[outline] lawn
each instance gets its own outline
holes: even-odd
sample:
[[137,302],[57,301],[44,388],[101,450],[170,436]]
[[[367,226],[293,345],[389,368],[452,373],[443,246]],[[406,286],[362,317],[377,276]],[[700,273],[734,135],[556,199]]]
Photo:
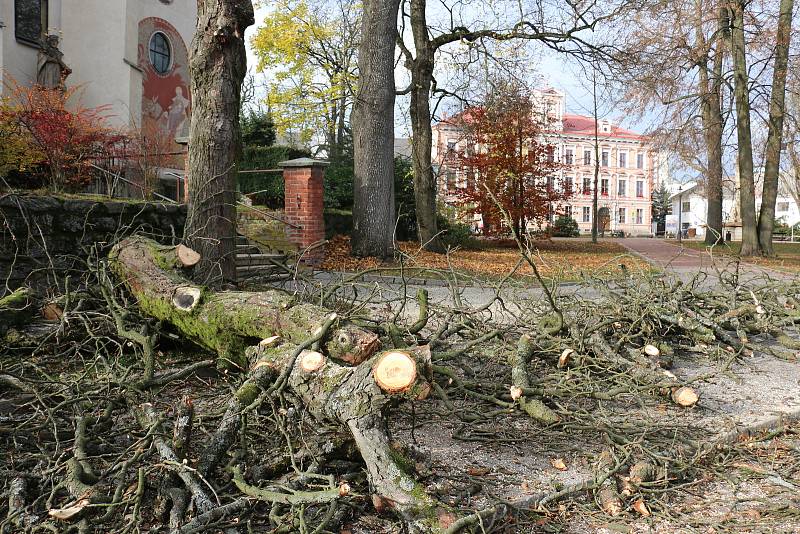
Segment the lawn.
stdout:
[[[745,261],[764,266],[781,270],[786,270],[794,272],[800,272],[800,243],[775,242],[773,245],[775,250],[776,256],[771,258],[761,257],[745,258]],[[734,256],[738,255],[741,248],[741,242],[729,242],[713,247],[712,254],[719,255]],[[684,240],[682,243],[684,247],[700,250],[707,250],[707,246],[701,241],[688,241]],[[678,244],[672,240],[667,240],[672,244]]]
[[[588,275],[608,277],[621,275],[620,264],[632,271],[651,271],[650,265],[638,257],[630,255],[621,245],[611,242],[602,242],[595,244],[583,239],[553,241],[541,240],[536,242],[534,260],[542,275],[549,279],[576,280]],[[410,276],[431,276],[431,272],[425,273],[425,269],[452,269],[460,273],[487,279],[502,278],[514,269],[520,258],[516,245],[507,241],[479,241],[469,248],[451,250],[448,255],[440,255],[421,250],[417,242],[399,242],[403,267],[411,271]],[[326,270],[356,272],[368,269],[379,269],[390,272],[396,271],[401,265],[400,260],[382,261],[375,258],[358,259],[350,256],[350,237],[338,235],[331,239],[326,247],[326,258],[322,268]],[[533,277],[532,270],[528,264],[519,267],[514,276],[522,279]]]

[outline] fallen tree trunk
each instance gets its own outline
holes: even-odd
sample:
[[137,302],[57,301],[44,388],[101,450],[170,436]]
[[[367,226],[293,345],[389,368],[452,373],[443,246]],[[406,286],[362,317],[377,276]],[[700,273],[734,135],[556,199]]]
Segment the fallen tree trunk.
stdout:
[[[246,365],[245,348],[262,339],[277,336],[298,343],[307,338],[329,313],[325,309],[306,303],[295,302],[293,295],[279,290],[269,290],[258,292],[241,292],[235,291],[214,293],[187,280],[176,268],[180,265],[175,247],[166,247],[144,237],[129,237],[116,245],[109,256],[111,269],[120,277],[137,300],[142,312],[172,325],[193,341],[219,354],[222,365],[231,365],[244,369]],[[378,335],[343,321],[338,321],[331,330],[324,347],[326,354],[341,361],[353,364],[361,363],[375,353],[379,345]]]
[[[133,237],[116,244],[110,256],[111,267],[136,298],[142,311],[171,324],[190,339],[249,370],[228,403],[222,421],[201,457],[198,467],[201,474],[210,472],[230,445],[244,415],[268,395],[276,396],[285,392],[323,427],[335,426],[351,435],[366,465],[370,484],[382,506],[392,509],[406,521],[410,532],[430,533],[441,532],[453,518],[446,508],[426,494],[407,467],[414,464],[390,446],[385,415],[392,403],[399,399],[416,400],[428,397],[432,372],[430,351],[427,346],[376,353],[379,343],[375,334],[342,321],[325,309],[310,304],[294,302],[291,296],[280,291],[214,293],[192,284],[180,274],[174,247],[164,247],[144,238]],[[247,472],[236,473],[237,486],[252,497],[266,500],[284,498],[262,490],[246,482]]]

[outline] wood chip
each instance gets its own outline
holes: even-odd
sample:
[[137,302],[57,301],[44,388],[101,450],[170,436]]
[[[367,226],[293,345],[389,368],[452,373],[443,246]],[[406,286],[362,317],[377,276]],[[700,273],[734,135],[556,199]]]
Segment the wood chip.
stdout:
[[81,499],[76,504],[66,507],[58,509],[52,509],[48,511],[48,515],[59,520],[68,520],[77,515],[91,503],[88,499]]
[[645,354],[652,357],[656,357],[660,356],[661,352],[659,348],[654,345],[650,344],[646,344],[648,345],[645,345],[644,350]]
[[187,268],[195,266],[201,260],[201,255],[192,249],[180,243],[175,249],[176,255],[182,267]]
[[575,352],[572,348],[569,348],[564,349],[559,357],[557,365],[558,368],[562,368],[566,366],[570,363],[574,356]]
[[696,404],[699,399],[699,395],[691,388],[687,386],[683,386],[673,390],[671,395],[674,402],[683,407],[690,407]]

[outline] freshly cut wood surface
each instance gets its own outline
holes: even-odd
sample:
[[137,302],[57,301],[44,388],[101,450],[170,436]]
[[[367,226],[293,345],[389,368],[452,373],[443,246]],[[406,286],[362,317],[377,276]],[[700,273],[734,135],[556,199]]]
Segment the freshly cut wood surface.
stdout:
[[404,391],[412,385],[417,378],[416,364],[408,353],[397,351],[393,351],[385,354],[378,360],[373,370],[373,374],[376,382],[383,391],[390,393],[395,393]]

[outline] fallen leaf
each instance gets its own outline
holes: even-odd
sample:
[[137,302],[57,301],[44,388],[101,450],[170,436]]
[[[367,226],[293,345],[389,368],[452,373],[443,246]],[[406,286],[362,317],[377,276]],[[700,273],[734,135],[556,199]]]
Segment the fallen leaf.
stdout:
[[48,511],[48,515],[59,520],[67,520],[77,515],[91,503],[88,499],[82,499],[74,505],[58,509],[52,509]]
[[490,472],[491,472],[491,468],[479,467],[471,467],[467,469],[467,473],[471,476],[484,476]]
[[644,517],[647,517],[651,515],[650,511],[645,503],[642,499],[639,499],[634,502],[632,506],[634,510]]
[[567,467],[563,459],[561,458],[556,458],[551,460],[551,463],[553,467],[561,471],[566,471]]

